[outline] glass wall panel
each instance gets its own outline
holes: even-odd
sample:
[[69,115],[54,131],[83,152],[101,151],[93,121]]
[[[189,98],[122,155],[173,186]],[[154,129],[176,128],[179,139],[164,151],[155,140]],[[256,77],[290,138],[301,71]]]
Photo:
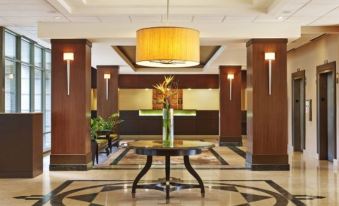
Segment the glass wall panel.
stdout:
[[21,112],[30,112],[30,68],[28,65],[22,64],[21,65]]
[[5,112],[8,113],[12,112],[16,112],[16,75],[16,66],[15,62],[10,61],[6,60],[5,63]]
[[42,49],[39,47],[35,46],[34,49],[34,63],[36,67],[40,67],[41,69],[42,65]]
[[15,58],[16,56],[16,36],[8,32],[5,32],[5,56],[11,58]]
[[45,118],[44,133],[45,131],[44,140],[44,148],[50,148],[51,146],[51,54],[50,52],[46,52],[45,55],[45,110],[44,112]]
[[42,112],[42,71],[37,69],[35,69],[34,86],[34,111],[38,112]]
[[25,40],[21,40],[21,61],[26,63],[30,63],[30,44],[29,42]]

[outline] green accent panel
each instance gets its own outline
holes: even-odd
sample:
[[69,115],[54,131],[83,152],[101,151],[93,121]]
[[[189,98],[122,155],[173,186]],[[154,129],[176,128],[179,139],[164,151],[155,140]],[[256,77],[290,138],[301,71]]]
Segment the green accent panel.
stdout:
[[[139,116],[162,116],[162,112],[164,112],[161,110],[154,110],[148,109],[150,110],[145,109],[143,110],[139,110]],[[174,116],[196,116],[196,110],[174,110]]]

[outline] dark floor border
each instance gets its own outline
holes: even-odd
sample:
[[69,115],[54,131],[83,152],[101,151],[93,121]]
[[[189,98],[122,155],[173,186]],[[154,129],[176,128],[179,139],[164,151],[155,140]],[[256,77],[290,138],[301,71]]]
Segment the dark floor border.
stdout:
[[220,155],[218,154],[220,153],[216,152],[213,148],[210,148],[209,150],[217,159],[221,164],[222,165],[229,165],[229,163]]
[[246,159],[246,152],[235,146],[227,146],[228,148],[232,150],[232,151],[236,153],[243,158]]
[[114,159],[110,165],[117,165],[121,160],[123,158],[126,156],[130,149],[131,148],[125,148],[125,150],[115,159]]

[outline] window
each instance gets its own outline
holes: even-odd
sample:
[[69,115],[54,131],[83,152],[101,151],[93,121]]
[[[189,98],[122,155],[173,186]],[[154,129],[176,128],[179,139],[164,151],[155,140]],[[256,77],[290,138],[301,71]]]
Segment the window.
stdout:
[[22,64],[21,67],[21,112],[30,112],[30,69],[28,65]]
[[44,138],[43,145],[44,143],[44,148],[50,148],[51,146],[51,53],[46,51],[45,56],[45,91],[44,89],[45,95],[45,100],[44,119]]
[[13,59],[16,57],[16,36],[11,33],[7,32],[5,32],[5,56]]
[[30,62],[30,54],[31,56],[30,47],[30,43],[26,40],[21,40],[21,61],[26,63],[29,64],[30,64],[31,60]]
[[27,38],[5,29],[1,29],[0,35],[2,35],[4,39],[4,44],[0,46],[5,53],[4,57],[0,57],[5,66],[4,70],[5,74],[4,79],[5,86],[4,93],[5,106],[4,111],[8,113],[11,112],[43,112],[43,145],[44,151],[49,150],[51,146],[51,55],[50,50],[39,45]]
[[16,112],[16,65],[14,62],[6,60],[5,63],[5,112],[8,113],[12,112]]

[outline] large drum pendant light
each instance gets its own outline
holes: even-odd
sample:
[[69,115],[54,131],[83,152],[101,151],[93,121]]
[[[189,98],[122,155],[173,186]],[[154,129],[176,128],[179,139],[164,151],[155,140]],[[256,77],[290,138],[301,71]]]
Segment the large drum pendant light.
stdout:
[[[152,67],[188,67],[195,66],[200,64],[200,48],[199,31],[194,29],[189,28],[177,27],[161,26],[163,27],[156,27],[144,28],[137,31],[136,58],[136,64],[143,66]],[[167,1],[167,19],[168,21],[169,5],[169,1]]]

